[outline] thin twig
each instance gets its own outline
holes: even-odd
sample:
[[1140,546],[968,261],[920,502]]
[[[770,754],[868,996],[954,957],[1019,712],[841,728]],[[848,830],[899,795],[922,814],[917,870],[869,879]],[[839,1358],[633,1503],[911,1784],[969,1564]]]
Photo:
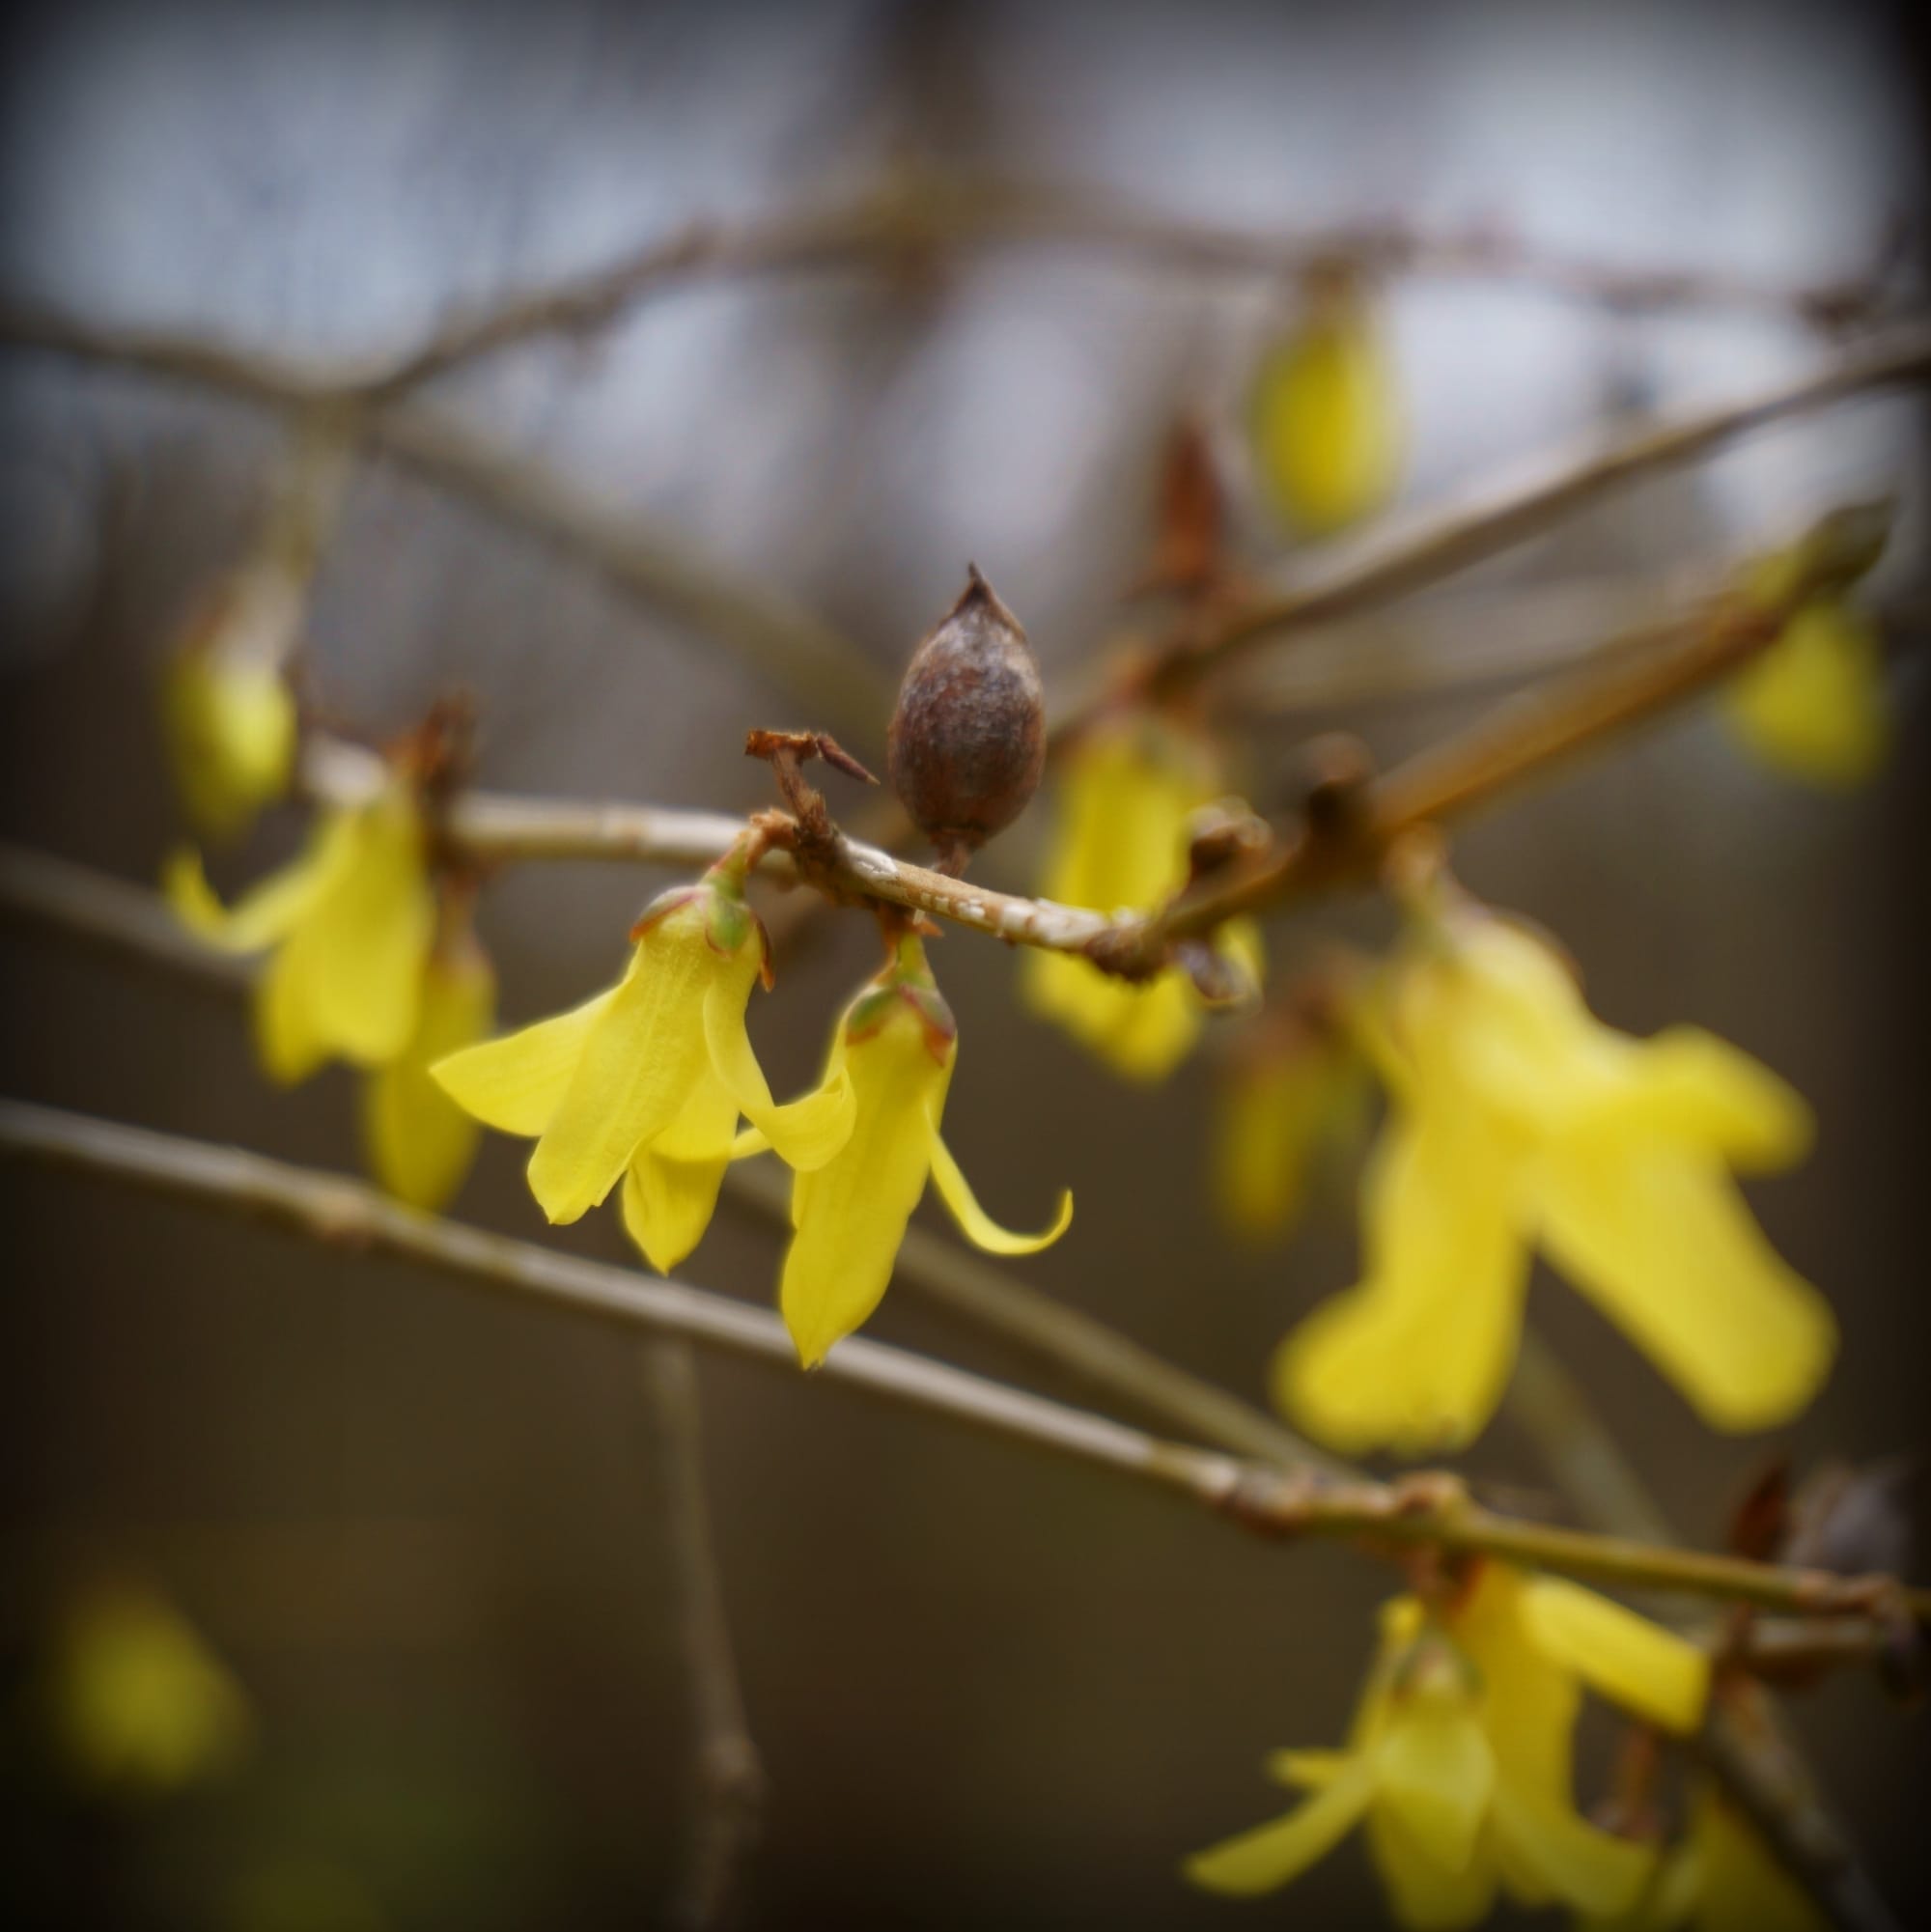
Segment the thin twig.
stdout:
[[746,1719],[705,1494],[696,1365],[688,1343],[665,1340],[648,1343],[641,1353],[642,1378],[658,1445],[686,1678],[691,1695],[694,1731],[691,1836],[683,1875],[671,1909],[671,1922],[686,1932],[710,1932],[731,1921],[742,1868],[756,1845],[765,1799],[765,1772]]
[[[1717,1554],[1663,1549],[1506,1518],[1470,1502],[1455,1478],[1424,1474],[1394,1484],[1328,1481],[1312,1470],[1276,1469],[1174,1442],[862,1338],[847,1339],[819,1372],[826,1384],[851,1386],[1177,1492],[1265,1535],[1334,1538],[1497,1557],[1615,1586],[1691,1594],[1804,1616],[1868,1616],[1893,1610],[1931,1622],[1931,1593],[1882,1576],[1850,1578]],[[0,1101],[0,1151],[51,1167],[132,1185],[161,1196],[258,1220],[355,1254],[393,1254],[479,1286],[655,1335],[678,1337],[796,1373],[796,1353],[778,1317],[714,1294],[547,1250],[408,1209],[363,1184],[225,1148],[14,1101]]]

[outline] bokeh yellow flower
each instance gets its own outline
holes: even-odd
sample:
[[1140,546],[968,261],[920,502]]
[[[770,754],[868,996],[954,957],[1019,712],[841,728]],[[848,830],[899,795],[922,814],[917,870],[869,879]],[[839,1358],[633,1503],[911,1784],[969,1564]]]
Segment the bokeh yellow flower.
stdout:
[[1714,1427],[1738,1431],[1773,1426],[1801,1411],[1829,1372],[1837,1334],[1829,1304],[1775,1254],[1731,1176],[1789,1166],[1808,1146],[1812,1122],[1803,1099],[1749,1056],[1699,1029],[1679,1026],[1643,1042],[1602,1025],[1589,1012],[1572,974],[1547,944],[1515,925],[1460,900],[1417,920],[1392,968],[1381,1016],[1363,1029],[1389,1093],[1390,1112],[1363,1181],[1365,1280],[1314,1311],[1285,1341],[1273,1367],[1275,1399],[1308,1430],[1339,1448],[1429,1454],[1471,1441],[1492,1414],[1514,1358],[1531,1251],[1535,1246],[1625,1330]]
[[154,1589],[128,1581],[94,1585],[76,1597],[65,1611],[43,1690],[53,1747],[66,1774],[79,1786],[101,1795],[136,1798],[165,1795],[226,1771],[245,1752],[254,1727],[247,1699],[228,1668],[175,1609]]
[[259,1057],[273,1079],[293,1084],[334,1056],[367,1068],[383,1066],[404,1052],[417,1027],[425,966],[435,925],[435,905],[427,866],[424,827],[413,786],[398,775],[368,802],[323,813],[300,856],[225,910],[210,892],[197,854],[183,850],[170,857],[164,882],[168,897],[183,922],[210,943],[239,954],[273,949],[254,998]]
[[[1151,910],[1187,882],[1189,826],[1195,812],[1222,795],[1222,768],[1211,740],[1178,720],[1144,709],[1126,709],[1105,717],[1067,747],[1057,772],[1059,803],[1040,888],[1044,898],[1108,913]],[[1144,984],[1129,983],[1074,955],[1034,948],[1022,965],[1022,993],[1034,1013],[1055,1022],[1125,1078],[1151,1083],[1164,1078],[1194,1046],[1206,1005],[1186,973],[1170,968]],[[1233,922],[1220,936],[1225,951],[1257,980],[1262,957],[1258,931],[1248,922]]]
[[[966,1237],[983,1249],[1002,1256],[1035,1253],[1058,1239],[1072,1219],[1072,1196],[1063,1192],[1053,1223],[1037,1237],[1011,1234],[985,1215],[938,1131],[957,1054],[957,1025],[931,974],[919,938],[909,933],[901,938],[893,960],[844,1012],[835,1031],[821,1093],[848,1092],[854,1106],[849,1136],[825,1165],[796,1175],[792,1206],[794,1235],[781,1274],[780,1307],[803,1366],[810,1368],[870,1317],[885,1292],[908,1221],[931,1178]],[[739,1151],[757,1152],[762,1136],[751,1136]]]
[[1843,790],[1868,780],[1882,767],[1891,735],[1880,635],[1868,616],[1835,598],[1806,604],[1792,617],[1776,643],[1734,680],[1726,695],[1725,715],[1749,749],[1772,769],[1820,787]]
[[571,1222],[605,1199],[621,1178],[625,1225],[653,1266],[666,1272],[695,1248],[711,1219],[741,1113],[765,1132],[783,1158],[800,1169],[825,1162],[849,1134],[854,1105],[849,1092],[834,1087],[783,1107],[775,1105],[745,1030],[745,1013],[753,984],[769,975],[766,935],[743,896],[747,857],[742,845],[695,883],[660,894],[633,928],[631,963],[620,984],[573,1010],[438,1060],[430,1073],[456,1104],[486,1125],[538,1141],[527,1167],[531,1190],[551,1222]]
[[1311,537],[1330,535],[1383,508],[1399,483],[1404,436],[1398,375],[1371,308],[1353,275],[1336,269],[1308,276],[1301,315],[1265,351],[1255,376],[1250,409],[1256,468],[1272,505],[1286,523]]
[[1696,1789],[1684,1840],[1665,1856],[1649,1889],[1632,1911],[1613,1918],[1590,1917],[1579,1920],[1579,1932],[1826,1932],[1829,1921],[1772,1855],[1749,1823],[1707,1781]]
[[496,981],[490,960],[462,917],[453,927],[445,909],[445,930],[425,960],[415,1026],[402,1052],[366,1076],[363,1092],[363,1137],[370,1167],[384,1189],[409,1205],[438,1213],[457,1192],[474,1161],[481,1129],[475,1118],[453,1101],[430,1072],[435,1063],[488,1037],[495,1021]]
[[1255,1895],[1286,1885],[1360,1823],[1398,1923],[1443,1932],[1486,1918],[1500,1890],[1528,1908],[1559,1903],[1597,1916],[1629,1910],[1654,1867],[1654,1853],[1585,1824],[1573,1805],[1570,1746],[1584,1685],[1597,1690],[1647,1721],[1685,1733],[1699,1722],[1707,1694],[1708,1663],[1694,1646],[1580,1586],[1483,1564],[1458,1600],[1431,1613],[1412,1596],[1384,1607],[1380,1651],[1346,1745],[1340,1751],[1284,1751],[1268,1760],[1271,1777],[1312,1795],[1295,1811],[1196,1855],[1183,1867],[1192,1883],[1228,1895]]
[[1211,1170],[1217,1206],[1229,1228],[1249,1241],[1279,1239],[1297,1223],[1325,1161],[1356,1147],[1366,1124],[1369,1084],[1365,1064],[1343,1027],[1320,1012],[1287,1009],[1269,1013],[1235,1042],[1221,1074]]

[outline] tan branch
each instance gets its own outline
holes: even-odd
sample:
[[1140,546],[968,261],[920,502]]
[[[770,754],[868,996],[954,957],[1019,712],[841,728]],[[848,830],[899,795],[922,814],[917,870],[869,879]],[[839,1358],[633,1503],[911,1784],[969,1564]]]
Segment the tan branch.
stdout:
[[[1271,1468],[1177,1442],[859,1337],[839,1344],[821,1372],[822,1378],[1182,1494],[1263,1534],[1316,1536],[1498,1557],[1616,1586],[1698,1595],[1804,1616],[1870,1616],[1891,1609],[1931,1621],[1931,1590],[1911,1590],[1888,1577],[1852,1578],[1638,1544],[1509,1519],[1469,1502],[1454,1478],[1420,1476],[1394,1485],[1329,1481],[1312,1470]],[[396,1255],[473,1284],[620,1327],[723,1350],[796,1374],[796,1354],[778,1317],[721,1296],[562,1254],[406,1209],[365,1185],[246,1153],[12,1101],[0,1102],[0,1151],[39,1164],[136,1186],[160,1196],[252,1218],[350,1252]]]
[[709,1932],[731,1921],[742,1868],[755,1846],[763,1812],[766,1778],[744,1709],[705,1494],[696,1364],[687,1342],[664,1340],[647,1344],[640,1355],[644,1391],[656,1424],[686,1677],[692,1700],[695,1739],[690,1843],[670,1919],[683,1932]]

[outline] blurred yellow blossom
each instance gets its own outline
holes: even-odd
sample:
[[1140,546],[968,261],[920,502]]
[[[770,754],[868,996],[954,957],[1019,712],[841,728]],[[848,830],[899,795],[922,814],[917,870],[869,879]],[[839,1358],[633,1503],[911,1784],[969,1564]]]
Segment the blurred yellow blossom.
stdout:
[[1571,972],[1544,941],[1463,900],[1418,915],[1362,1030],[1389,1093],[1390,1114],[1363,1178],[1365,1280],[1313,1312],[1282,1344],[1272,1376],[1277,1400],[1308,1429],[1335,1446],[1426,1454],[1466,1443],[1487,1423],[1513,1362],[1532,1246],[1540,1248],[1643,1348],[1712,1426],[1734,1431],[1773,1426],[1801,1411],[1830,1370],[1837,1331],[1829,1305],[1772,1250],[1739,1193],[1731,1173],[1777,1170],[1803,1157],[1812,1130],[1800,1096],[1750,1057],[1701,1030],[1678,1026],[1643,1042],[1604,1026],[1590,1014]]
[[[1191,817],[1223,792],[1223,772],[1210,739],[1175,718],[1140,708],[1110,714],[1069,745],[1060,763],[1058,812],[1039,890],[1044,898],[1108,913],[1150,910],[1186,883]],[[1131,984],[1072,954],[1034,948],[1022,966],[1022,991],[1033,1012],[1055,1022],[1128,1078],[1151,1082],[1164,1078],[1194,1045],[1206,1006],[1186,973],[1170,968],[1145,984]],[[1260,971],[1260,939],[1251,922],[1236,921],[1220,934],[1225,950],[1255,979]]]
[[287,663],[298,640],[303,609],[303,579],[274,560],[238,571],[225,581],[194,620],[163,674],[161,723],[176,787],[195,826],[206,836],[222,839],[240,831],[263,807],[285,795],[291,781],[297,739],[297,708],[287,679]]
[[188,1623],[156,1591],[129,1581],[95,1585],[71,1602],[60,1626],[45,1690],[54,1749],[69,1776],[87,1789],[109,1795],[159,1797],[229,1769],[244,1752],[254,1728],[247,1700],[232,1674]]
[[1254,379],[1250,407],[1257,469],[1272,504],[1285,522],[1311,536],[1328,536],[1383,508],[1399,482],[1404,434],[1398,377],[1379,325],[1353,273],[1334,268],[1308,276],[1301,314],[1264,353]]
[[[930,1176],[966,1236],[984,1250],[1004,1256],[1035,1253],[1058,1239],[1072,1219],[1072,1195],[1063,1193],[1052,1224],[1039,1236],[1014,1235],[990,1220],[939,1134],[940,1120],[957,1055],[957,1025],[933,978],[918,937],[906,933],[898,942],[894,958],[845,1011],[834,1033],[822,1094],[850,1093],[854,1107],[849,1136],[826,1165],[796,1176],[792,1206],[793,1240],[783,1269],[779,1304],[803,1367],[816,1366],[835,1343],[864,1324],[884,1295],[907,1225]],[[765,1136],[753,1134],[738,1151],[757,1152]]]
[[474,1117],[451,1100],[430,1071],[435,1063],[488,1037],[494,1022],[496,984],[491,963],[469,928],[465,910],[453,918],[446,903],[443,930],[425,961],[415,1026],[401,1053],[367,1075],[363,1092],[363,1135],[370,1166],[380,1184],[399,1199],[429,1212],[439,1212],[458,1191],[473,1162],[481,1129]]
[[1838,599],[1808,603],[1792,617],[1776,643],[1735,679],[1727,693],[1726,716],[1745,743],[1771,768],[1823,788],[1849,788],[1872,777],[1886,758],[1890,735],[1881,638],[1867,616]]
[[1633,1911],[1614,1917],[1588,1917],[1579,1921],[1579,1932],[1826,1932],[1829,1921],[1774,1858],[1749,1823],[1712,1785],[1705,1783],[1696,1790],[1684,1841],[1665,1856],[1649,1889]]
[[436,919],[423,824],[413,786],[398,774],[368,802],[325,811],[298,858],[225,910],[215,898],[193,851],[177,852],[168,862],[164,882],[169,899],[183,921],[209,942],[237,953],[274,949],[257,988],[255,1013],[258,1052],[271,1078],[293,1084],[335,1055],[366,1068],[385,1065],[403,1052],[417,1028],[424,971]]
[[782,1157],[800,1169],[824,1163],[851,1132],[851,1094],[836,1087],[782,1107],[775,1106],[744,1027],[752,985],[770,974],[765,931],[743,896],[749,854],[742,843],[695,883],[660,894],[633,928],[631,961],[620,984],[571,1011],[435,1061],[431,1075],[459,1106],[488,1126],[537,1140],[527,1170],[532,1192],[551,1222],[571,1222],[603,1200],[622,1178],[625,1226],[653,1265],[665,1272],[694,1249],[710,1222],[741,1113],[766,1132]]
[[1580,1586],[1483,1564],[1456,1600],[1431,1613],[1413,1597],[1397,1598],[1383,1609],[1381,1647],[1346,1745],[1340,1751],[1283,1751],[1268,1760],[1271,1777],[1312,1795],[1295,1811],[1192,1857],[1183,1868],[1195,1885],[1230,1895],[1252,1895],[1274,1890],[1300,1874],[1360,1823],[1399,1923],[1445,1932],[1484,1919],[1501,1890],[1528,1908],[1559,1903],[1597,1916],[1629,1910],[1655,1865],[1652,1851],[1588,1826],[1574,1810],[1570,1747],[1583,1686],[1594,1688],[1651,1722],[1684,1733],[1699,1722],[1707,1692],[1707,1662],[1694,1646]]
[[1288,1007],[1268,1013],[1234,1043],[1223,1071],[1212,1158],[1216,1199],[1225,1221],[1239,1234],[1254,1241],[1281,1237],[1300,1219],[1309,1186],[1325,1156],[1354,1147],[1366,1125],[1369,1083],[1361,1056],[1342,1026],[1314,1007]]

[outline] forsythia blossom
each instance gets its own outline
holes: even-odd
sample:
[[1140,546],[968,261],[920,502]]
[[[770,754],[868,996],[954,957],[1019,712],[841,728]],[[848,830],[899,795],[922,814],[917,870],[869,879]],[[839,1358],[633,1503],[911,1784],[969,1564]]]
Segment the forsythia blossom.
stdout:
[[1713,1785],[1705,1783],[1696,1791],[1684,1841],[1665,1856],[1649,1889],[1632,1911],[1613,1918],[1590,1918],[1580,1921],[1579,1932],[1826,1932],[1827,1920],[1766,1848],[1756,1833]]
[[853,1096],[839,1085],[784,1107],[775,1106],[745,1031],[745,1012],[753,983],[770,978],[766,937],[743,894],[749,854],[742,844],[697,882],[660,894],[635,925],[630,966],[617,986],[565,1014],[438,1060],[430,1071],[455,1103],[486,1125],[537,1140],[527,1168],[531,1190],[552,1223],[574,1222],[622,1180],[624,1224],[652,1264],[665,1272],[696,1247],[712,1217],[742,1112],[796,1168],[820,1166],[843,1143],[853,1117]]
[[1285,1341],[1273,1370],[1276,1398],[1309,1429],[1336,1446],[1427,1453],[1468,1442],[1491,1415],[1514,1358],[1531,1249],[1537,1247],[1631,1334],[1714,1427],[1743,1431],[1782,1422],[1809,1402],[1834,1356],[1835,1327],[1829,1305],[1772,1250],[1738,1191],[1731,1171],[1773,1171],[1802,1158],[1812,1130],[1804,1101],[1754,1059],[1699,1029],[1677,1027],[1642,1042],[1600,1024],[1555,953],[1526,931],[1462,901],[1419,917],[1390,975],[1384,1007],[1364,1029],[1389,1092],[1390,1113],[1362,1183],[1366,1279],[1315,1311]]
[[225,910],[215,899],[193,852],[180,852],[169,861],[164,885],[183,922],[212,944],[239,953],[274,949],[256,991],[255,1010],[257,1048],[266,1069],[277,1080],[294,1083],[335,1055],[366,1068],[387,1065],[406,1050],[417,1028],[425,968],[435,926],[435,901],[427,869],[425,831],[413,788],[399,776],[368,802],[324,813],[301,855]]
[[1360,1057],[1341,1027],[1325,1019],[1290,1012],[1269,1015],[1238,1044],[1223,1072],[1212,1168],[1217,1201],[1224,1219],[1237,1233],[1253,1240],[1280,1237],[1299,1219],[1309,1186],[1329,1155],[1355,1148],[1364,1125],[1369,1083]]
[[1185,1873],[1202,1888],[1237,1896],[1269,1892],[1300,1874],[1360,1823],[1399,1923],[1441,1932],[1480,1922],[1501,1890],[1528,1908],[1559,1903],[1599,1917],[1625,1911],[1637,1900],[1654,1865],[1654,1853],[1585,1824],[1574,1809],[1570,1757],[1573,1731],[1584,1685],[1666,1730],[1689,1732],[1699,1722],[1707,1694],[1708,1662],[1696,1647],[1588,1590],[1562,1581],[1532,1579],[1503,1565],[1482,1565],[1459,1600],[1430,1614],[1414,1597],[1396,1598],[1383,1611],[1381,1648],[1347,1743],[1339,1752],[1279,1752],[1268,1762],[1272,1777],[1312,1794],[1297,1810],[1190,1858]]
[[[822,1095],[850,1095],[850,1133],[830,1160],[795,1179],[792,1208],[793,1237],[782,1274],[779,1305],[804,1367],[818,1365],[834,1344],[867,1321],[885,1292],[908,1222],[931,1177],[966,1237],[986,1251],[1009,1256],[1036,1252],[1057,1240],[1072,1219],[1072,1197],[1063,1193],[1053,1223],[1040,1236],[1014,1235],[998,1226],[982,1210],[938,1131],[957,1054],[957,1025],[933,978],[917,937],[905,934],[890,964],[844,1012],[833,1036]],[[753,1136],[739,1151],[756,1152],[764,1136]]]
[[1255,378],[1250,408],[1257,469],[1268,493],[1283,520],[1314,537],[1331,534],[1384,507],[1398,483],[1403,436],[1399,392],[1394,369],[1368,307],[1350,276],[1337,274],[1310,278],[1304,311],[1293,327],[1267,350]]
[[1868,617],[1838,600],[1826,600],[1806,604],[1792,617],[1775,644],[1734,680],[1727,696],[1727,718],[1743,740],[1768,766],[1810,783],[1831,788],[1851,787],[1871,777],[1886,757],[1889,739],[1881,639]]
[[247,1701],[233,1676],[188,1623],[159,1595],[134,1583],[120,1582],[92,1588],[72,1604],[59,1633],[56,1654],[44,1689],[53,1744],[70,1777],[91,1789],[129,1796],[167,1794],[223,1771],[243,1753],[254,1726]]
[[[1152,910],[1186,882],[1191,815],[1222,793],[1222,773],[1211,742],[1175,721],[1149,712],[1130,711],[1102,720],[1068,748],[1060,774],[1059,813],[1040,888],[1044,898],[1109,913]],[[1129,1078],[1154,1082],[1166,1077],[1191,1048],[1201,1027],[1204,1003],[1185,972],[1169,969],[1142,986],[1129,983],[1072,954],[1042,949],[1030,951],[1022,969],[1022,989],[1033,1011],[1057,1022]],[[1252,973],[1258,974],[1259,935],[1248,922],[1235,922],[1221,935],[1228,953]]]
[[210,838],[232,835],[289,788],[296,745],[296,707],[284,671],[301,622],[301,587],[286,570],[267,564],[238,572],[219,591],[210,610],[198,621],[165,670],[162,696],[163,732],[176,785],[195,826]]

